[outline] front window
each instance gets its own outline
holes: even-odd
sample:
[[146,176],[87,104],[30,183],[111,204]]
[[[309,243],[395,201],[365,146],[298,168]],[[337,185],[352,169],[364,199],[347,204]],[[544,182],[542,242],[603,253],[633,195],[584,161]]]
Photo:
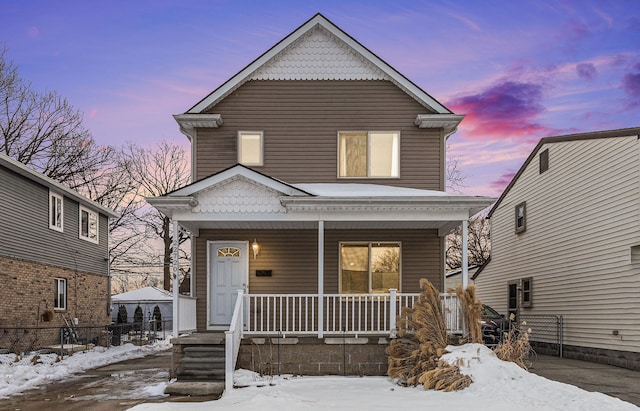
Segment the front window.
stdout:
[[400,281],[400,243],[341,243],[340,248],[340,262],[341,292],[345,294],[387,293],[392,288],[399,289]]
[[54,278],[54,309],[65,310],[67,305],[67,294],[66,279],[58,278]]
[[238,163],[249,166],[263,166],[263,133],[260,131],[257,132],[241,131],[238,134]]
[[98,214],[90,210],[80,207],[80,218],[79,237],[86,240],[93,242],[98,243]]
[[399,142],[400,136],[399,132],[339,132],[339,177],[386,178],[399,178]]
[[528,278],[524,278],[521,280],[522,294],[522,306],[527,308],[532,307],[532,278],[530,277]]
[[49,200],[49,227],[54,230],[62,232],[63,230],[63,197],[59,195],[54,193],[50,193]]

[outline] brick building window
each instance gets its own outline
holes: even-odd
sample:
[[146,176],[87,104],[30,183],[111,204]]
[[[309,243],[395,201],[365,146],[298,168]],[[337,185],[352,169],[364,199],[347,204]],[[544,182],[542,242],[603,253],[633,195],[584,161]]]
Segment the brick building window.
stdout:
[[54,309],[61,310],[66,310],[67,304],[67,288],[66,279],[58,278],[54,278]]

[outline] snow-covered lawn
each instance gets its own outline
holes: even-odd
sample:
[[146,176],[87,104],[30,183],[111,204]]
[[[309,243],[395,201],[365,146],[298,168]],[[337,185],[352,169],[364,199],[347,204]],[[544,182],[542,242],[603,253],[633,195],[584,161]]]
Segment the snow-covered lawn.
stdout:
[[450,363],[460,359],[462,373],[472,376],[472,385],[462,391],[449,393],[424,390],[420,387],[401,387],[394,384],[387,377],[297,377],[287,376],[268,378],[261,378],[254,373],[242,370],[235,373],[235,384],[248,386],[225,394],[220,400],[201,403],[152,403],[138,405],[130,410],[136,411],[151,410],[262,410],[392,410],[396,409],[411,410],[510,410],[591,410],[595,411],[610,410],[639,410],[636,406],[605,394],[588,392],[571,385],[555,382],[525,371],[511,363],[501,361],[486,347],[476,344],[447,347],[452,352],[445,357]]
[[[446,361],[460,363],[462,372],[471,376],[473,380],[471,386],[461,391],[448,393],[424,390],[420,387],[403,387],[396,385],[386,377],[301,377],[285,376],[261,377],[251,371],[239,370],[235,373],[235,384],[247,387],[235,389],[217,401],[197,403],[148,403],[133,407],[133,411],[156,410],[270,410],[380,410],[399,409],[496,410],[614,410],[640,410],[637,406],[603,394],[587,392],[574,386],[552,381],[523,370],[511,363],[501,361],[486,347],[476,344],[447,347],[452,353],[445,355]],[[0,355],[0,396],[7,396],[90,369],[121,361],[145,356],[169,347],[168,339],[148,346],[141,347],[128,344],[107,349],[99,347],[89,352],[74,354],[57,363],[55,355],[41,355],[38,364],[32,365],[33,356],[26,356],[17,362],[14,354]],[[146,395],[141,397],[161,396],[167,382],[144,388]]]
[[144,357],[152,353],[170,348],[169,338],[144,346],[137,346],[130,344],[109,348],[97,347],[90,351],[84,352],[78,352],[59,361],[57,354],[42,354],[34,358],[34,353],[19,358],[14,354],[6,354],[0,355],[0,397],[6,397],[13,394],[30,389],[49,382],[62,379],[70,375],[124,360]]

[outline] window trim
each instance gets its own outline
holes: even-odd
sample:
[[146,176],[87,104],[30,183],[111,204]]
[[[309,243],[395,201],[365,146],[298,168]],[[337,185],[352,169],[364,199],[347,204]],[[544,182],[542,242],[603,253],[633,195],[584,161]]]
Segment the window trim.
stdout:
[[[99,221],[100,217],[98,213],[86,207],[80,206],[79,209],[79,218],[78,222],[79,230],[79,238],[86,241],[93,242],[91,243],[99,244],[99,232],[100,234],[99,225]],[[82,213],[87,211],[89,219],[92,214],[96,216],[96,235],[95,239],[91,238],[90,233],[90,224],[87,230],[87,236],[84,236],[82,232],[83,227],[82,226]]]
[[[515,206],[515,232],[516,234],[524,232],[526,229],[526,201],[523,201]],[[518,216],[518,212],[521,207],[523,211],[522,216],[522,225],[520,226],[518,222],[519,218]]]
[[[247,166],[264,166],[264,132],[260,131],[240,130],[237,134],[237,163]],[[250,134],[256,134],[260,136],[260,150],[259,155],[260,159],[259,163],[245,163],[241,161],[242,147],[242,136]]]
[[[49,191],[49,218],[48,216],[49,224],[49,228],[56,231],[63,232],[64,230],[64,197],[61,195],[52,191]],[[56,226],[56,222],[53,222],[53,214],[56,204],[55,200],[60,200],[60,227]]]
[[[337,178],[340,179],[401,179],[401,130],[339,130],[337,133]],[[372,134],[396,134],[398,143],[397,144],[398,147],[397,158],[398,169],[397,176],[371,176],[371,153],[370,155],[371,146],[370,142]],[[366,156],[366,176],[343,176],[340,174],[341,162],[341,158],[340,139],[341,133],[353,133],[351,134],[361,133],[366,134],[367,138]]]
[[[401,292],[402,284],[402,241],[339,241],[338,246],[338,293],[347,295],[352,294],[343,292],[342,271],[342,254],[341,250],[343,245],[367,245],[368,247],[368,291],[364,294],[384,294],[389,292],[378,293],[372,291],[372,279],[371,262],[372,256],[371,249],[374,244],[395,244],[399,247],[398,276],[398,287],[397,292]],[[354,294],[360,294],[359,292]]]
[[[59,278],[55,277],[54,280],[54,297],[53,306],[54,310],[59,311],[63,311],[67,310],[67,280],[64,278]],[[60,290],[59,284],[64,284],[63,297],[62,305],[60,305],[60,298],[59,300],[60,295],[59,288]],[[57,300],[58,304],[55,304]]]

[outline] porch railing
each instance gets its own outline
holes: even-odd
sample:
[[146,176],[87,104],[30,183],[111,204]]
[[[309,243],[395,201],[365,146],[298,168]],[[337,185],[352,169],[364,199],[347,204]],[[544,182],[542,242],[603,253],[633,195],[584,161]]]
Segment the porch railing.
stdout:
[[183,295],[179,295],[178,304],[179,304],[178,317],[178,330],[181,334],[181,332],[196,331],[196,318],[195,314],[196,310],[196,304],[197,298]]
[[239,290],[231,321],[229,330],[225,332],[225,389],[228,393],[233,387],[233,377],[241,340],[243,336],[243,320],[244,316],[243,309],[244,304],[240,303],[243,301],[243,290]]
[[[389,293],[381,294],[324,294],[323,299],[323,315],[322,326],[323,334],[334,335],[338,334],[361,335],[373,334],[378,335],[391,335],[395,333],[397,315],[401,313],[402,307],[410,307],[418,299],[419,293],[398,293],[391,289]],[[249,334],[280,335],[309,335],[318,334],[318,294],[249,294],[244,296],[246,314],[245,332]],[[462,333],[463,323],[458,300],[456,294],[441,294],[443,311],[447,332],[451,334]]]

